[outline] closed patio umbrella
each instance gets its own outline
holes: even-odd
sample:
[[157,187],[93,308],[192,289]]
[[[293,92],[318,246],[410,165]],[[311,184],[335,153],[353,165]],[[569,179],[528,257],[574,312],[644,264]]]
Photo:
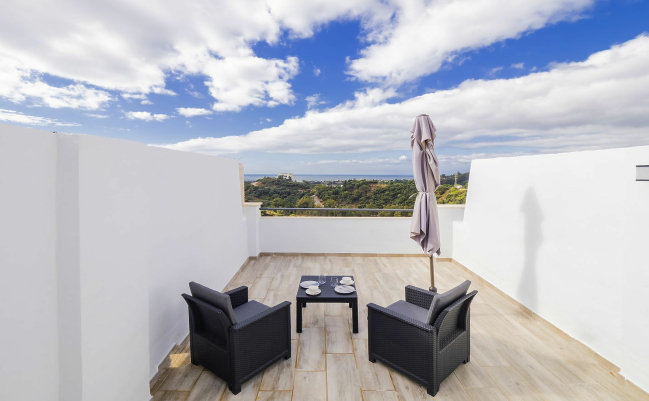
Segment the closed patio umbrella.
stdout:
[[413,211],[410,237],[419,243],[425,253],[430,256],[431,291],[435,291],[433,254],[440,255],[440,243],[437,205],[435,191],[440,185],[439,163],[434,151],[434,144],[436,128],[427,114],[417,116],[411,130],[411,142],[414,179],[418,192]]

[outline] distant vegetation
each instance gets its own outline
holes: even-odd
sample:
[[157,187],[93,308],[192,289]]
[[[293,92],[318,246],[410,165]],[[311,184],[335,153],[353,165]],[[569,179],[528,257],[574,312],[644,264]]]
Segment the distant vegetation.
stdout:
[[[367,180],[355,180],[316,182],[295,182],[288,179],[267,177],[256,181],[245,183],[245,200],[251,202],[262,202],[262,207],[290,208],[288,207],[309,208],[323,207],[328,208],[412,209],[414,205],[417,191],[413,180],[395,180],[389,181]],[[436,195],[438,204],[464,204],[466,200],[469,173],[458,173],[457,180],[458,188],[454,187],[455,175],[442,175],[440,188],[436,191]],[[411,213],[399,212],[382,212],[371,214],[382,216],[400,215],[407,216]],[[342,212],[322,212],[317,215],[338,215]],[[268,212],[265,214],[285,214],[282,212]]]

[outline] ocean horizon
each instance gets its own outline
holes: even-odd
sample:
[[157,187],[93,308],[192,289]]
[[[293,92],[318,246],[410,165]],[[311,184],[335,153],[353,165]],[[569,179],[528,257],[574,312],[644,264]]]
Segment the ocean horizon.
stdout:
[[[361,179],[374,180],[406,180],[413,179],[413,175],[391,175],[387,174],[383,175],[363,174],[294,174],[299,180],[306,181],[328,181]],[[267,177],[271,177],[276,178],[279,174],[244,174],[244,181],[255,181]]]

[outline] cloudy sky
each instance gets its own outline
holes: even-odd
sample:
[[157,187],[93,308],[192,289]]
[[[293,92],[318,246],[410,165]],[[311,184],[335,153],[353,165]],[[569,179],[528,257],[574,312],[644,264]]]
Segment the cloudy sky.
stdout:
[[437,151],[443,172],[467,171],[471,159],[643,145],[649,145],[649,0],[312,0],[164,1],[122,0],[101,1],[61,0],[55,1],[8,0],[0,14],[0,123],[128,139],[175,149],[226,156],[243,161],[247,173],[402,174],[410,173],[409,130],[416,115],[429,113],[438,129]]

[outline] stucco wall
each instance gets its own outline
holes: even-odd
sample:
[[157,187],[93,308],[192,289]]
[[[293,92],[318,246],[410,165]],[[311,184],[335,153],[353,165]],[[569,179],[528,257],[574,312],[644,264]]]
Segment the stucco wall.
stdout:
[[649,182],[635,182],[635,164],[649,164],[649,147],[634,148],[473,161],[464,221],[456,224],[454,258],[538,314],[620,367],[622,375],[649,391],[649,343],[645,340],[649,329],[649,305],[646,294],[646,287],[649,280],[649,255],[647,251],[649,220]]
[[[261,217],[259,224],[259,243],[261,252],[320,253],[371,253],[394,254],[422,254],[422,249],[409,237],[411,220],[409,217]],[[438,210],[440,222],[441,257],[451,257],[453,246],[452,221],[462,220],[465,208],[455,205],[440,205]]]
[[56,173],[56,137],[50,133],[0,125],[0,344],[4,344],[0,366],[0,400],[51,400],[53,395],[58,396],[59,371],[56,274]]
[[[0,342],[7,345],[0,377],[0,399],[23,400],[143,400],[149,398],[149,381],[172,346],[183,339],[188,331],[186,306],[179,294],[188,291],[187,282],[194,280],[215,288],[222,288],[245,261],[248,254],[247,232],[242,212],[238,165],[236,161],[151,147],[133,142],[90,136],[67,135],[0,125],[0,239],[1,293],[0,314],[5,330],[0,330]],[[39,386],[32,386],[34,378],[38,378]]]

